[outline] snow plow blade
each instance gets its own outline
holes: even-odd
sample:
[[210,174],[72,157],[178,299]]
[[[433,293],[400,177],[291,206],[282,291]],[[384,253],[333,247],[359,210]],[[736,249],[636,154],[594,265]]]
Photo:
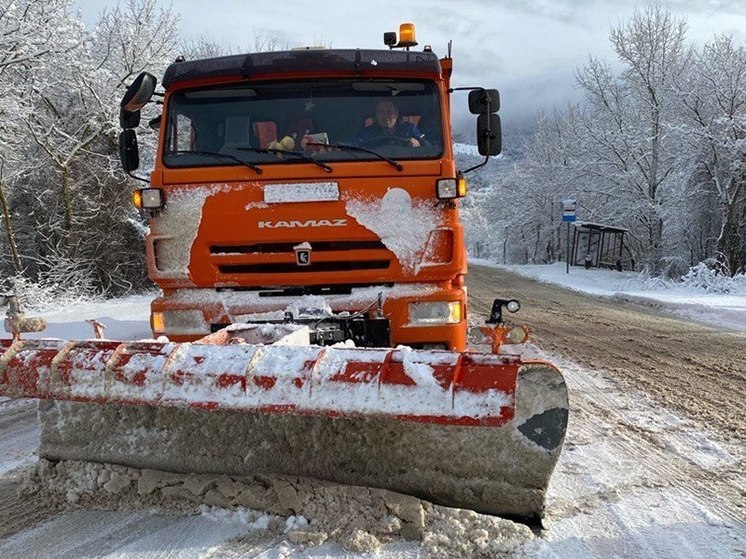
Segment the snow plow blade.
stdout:
[[542,516],[545,491],[562,446],[568,418],[567,392],[561,373],[550,364],[522,362],[518,356],[432,351],[274,345],[91,341],[41,340],[0,340],[0,394],[12,398],[39,398],[42,424],[40,456],[52,460],[88,460],[183,473],[243,475],[274,473],[310,477],[338,483],[376,487],[413,495],[435,503],[493,514],[530,518]]

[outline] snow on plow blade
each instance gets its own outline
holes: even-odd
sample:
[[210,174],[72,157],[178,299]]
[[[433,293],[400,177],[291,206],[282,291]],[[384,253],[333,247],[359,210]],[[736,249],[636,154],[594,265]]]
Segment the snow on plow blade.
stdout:
[[564,439],[568,412],[566,387],[559,371],[544,363],[523,363],[515,356],[398,349],[332,348],[308,346],[217,345],[141,342],[34,340],[0,342],[0,396],[49,400],[40,404],[42,423],[40,456],[54,460],[88,460],[185,473],[221,473],[231,475],[275,473],[312,477],[339,483],[379,487],[413,495],[441,504],[496,514],[536,517],[542,514],[545,491]]

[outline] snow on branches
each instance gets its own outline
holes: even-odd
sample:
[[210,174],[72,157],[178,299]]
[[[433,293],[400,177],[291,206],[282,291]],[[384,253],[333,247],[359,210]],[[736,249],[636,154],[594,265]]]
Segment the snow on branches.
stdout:
[[716,257],[731,276],[746,269],[746,48],[727,36],[719,36],[698,49],[686,41],[686,22],[658,5],[636,11],[633,16],[610,31],[610,43],[618,59],[613,64],[592,56],[575,74],[586,101],[565,109],[537,115],[534,132],[524,149],[524,157],[507,176],[497,177],[479,205],[468,208],[468,226],[483,231],[484,216],[498,204],[511,209],[504,222],[492,231],[494,242],[486,242],[480,233],[481,247],[493,246],[488,255],[501,261],[539,263],[564,259],[558,208],[563,197],[577,198],[579,219],[628,228],[625,241],[636,264],[654,274],[679,276],[706,259]]
[[[178,17],[168,9],[159,9],[155,0],[126,0],[112,10],[104,10],[95,28],[87,29],[74,9],[72,0],[0,0],[0,197],[4,212],[0,217],[4,225],[0,239],[0,275],[21,275],[40,283],[59,282],[72,291],[118,292],[146,283],[141,235],[131,224],[137,217],[130,203],[130,187],[118,164],[117,142],[119,101],[130,81],[144,68],[159,74],[176,55],[178,46]],[[146,144],[155,142],[155,134],[145,132],[140,139]]]

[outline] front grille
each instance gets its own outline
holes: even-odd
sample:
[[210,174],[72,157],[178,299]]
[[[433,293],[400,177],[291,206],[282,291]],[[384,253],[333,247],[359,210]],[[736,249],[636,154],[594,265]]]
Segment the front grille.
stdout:
[[395,284],[375,282],[377,283],[360,283],[333,285],[305,285],[280,287],[254,286],[217,287],[215,291],[228,293],[235,292],[242,292],[246,291],[257,292],[259,297],[280,297],[314,295],[348,295],[352,293],[354,289],[364,289],[375,288],[377,291],[385,288],[392,288]]
[[[319,272],[356,272],[388,269],[392,261],[392,254],[380,240],[343,240],[305,241],[296,241],[241,243],[210,246],[211,260],[218,273],[225,275],[274,274],[303,274]],[[297,265],[295,247],[302,243],[310,243],[311,259],[310,265]]]
[[[281,254],[283,253],[294,254],[294,249],[301,241],[296,242],[272,243],[260,243],[240,245],[214,245],[210,247],[210,252],[215,255],[236,254]],[[386,249],[385,245],[380,241],[321,241],[311,243],[312,250],[320,252],[343,251],[370,250],[377,250]]]
[[319,272],[327,272],[384,269],[388,268],[390,264],[390,260],[358,260],[356,261],[337,261],[313,262],[309,265],[299,266],[295,263],[274,263],[252,264],[218,264],[218,270],[224,274],[248,274],[253,273],[257,274],[278,273]]

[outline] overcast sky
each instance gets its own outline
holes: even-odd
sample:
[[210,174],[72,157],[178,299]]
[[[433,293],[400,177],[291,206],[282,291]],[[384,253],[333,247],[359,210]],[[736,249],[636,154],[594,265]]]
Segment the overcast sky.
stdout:
[[[250,0],[176,0],[164,3],[180,14],[182,35],[188,39],[204,35],[221,44],[250,51],[255,30],[282,36],[290,46],[326,44],[336,48],[383,48],[383,32],[397,30],[400,22],[415,22],[419,45],[430,44],[438,55],[445,55],[448,41],[453,40],[454,85],[476,85],[501,89],[503,107],[501,113],[508,126],[530,118],[538,107],[549,109],[580,97],[572,82],[574,69],[583,65],[590,53],[612,60],[614,56],[608,45],[608,31],[646,2],[623,0],[421,0],[404,2],[389,0],[348,1],[344,0],[281,1]],[[690,41],[704,43],[717,33],[731,34],[746,43],[746,0],[674,0],[663,4],[688,20]],[[101,10],[116,5],[116,0],[76,0],[87,24],[94,25]]]

